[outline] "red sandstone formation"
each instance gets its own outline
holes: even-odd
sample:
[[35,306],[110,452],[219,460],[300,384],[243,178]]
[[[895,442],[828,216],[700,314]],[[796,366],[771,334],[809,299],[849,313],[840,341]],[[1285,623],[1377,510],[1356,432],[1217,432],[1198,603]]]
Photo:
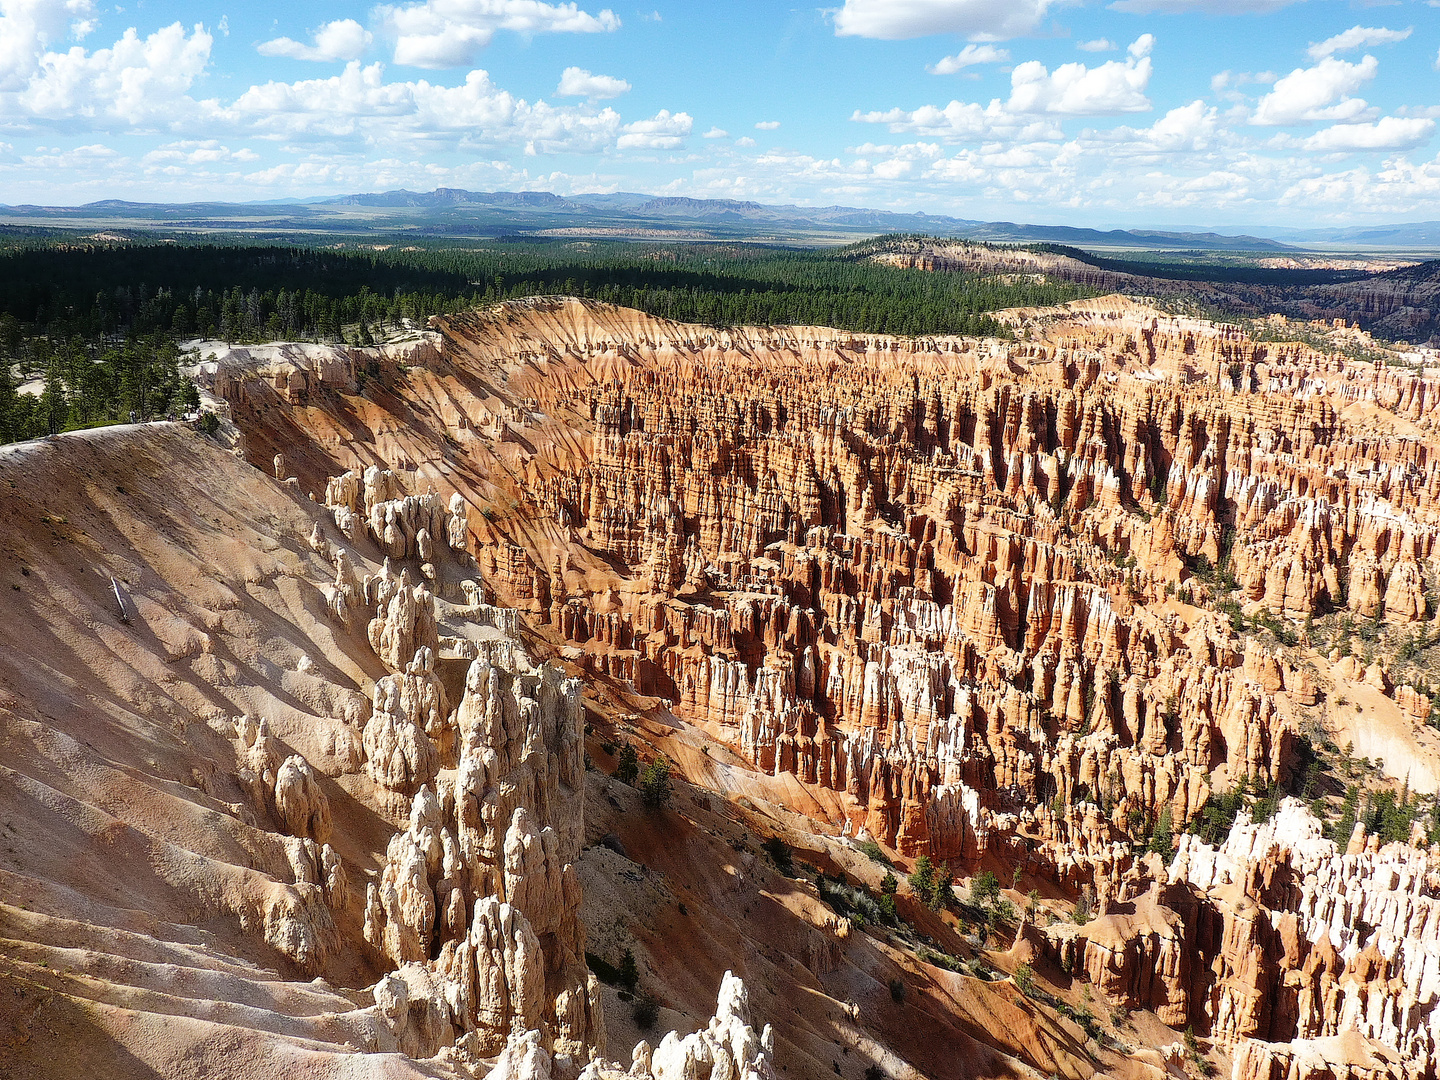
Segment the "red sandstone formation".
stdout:
[[[816,833],[873,837],[906,858],[1013,871],[1067,898],[1093,898],[1094,920],[1022,928],[1016,947],[1176,1029],[1191,1027],[1233,1060],[1236,1077],[1436,1077],[1437,873],[1426,853],[1404,845],[1339,853],[1297,803],[1262,827],[1241,819],[1219,851],[1185,835],[1170,860],[1143,843],[1164,821],[1181,831],[1216,789],[1299,785],[1301,732],[1322,722],[1336,687],[1347,687],[1394,731],[1417,789],[1436,775],[1412,726],[1430,710],[1426,693],[1387,674],[1386,658],[1327,657],[1253,629],[1266,620],[1302,621],[1334,609],[1408,631],[1432,618],[1440,478],[1432,416],[1440,383],[1113,299],[1006,314],[1019,340],[899,339],[814,328],[718,329],[681,325],[578,300],[535,299],[441,320],[441,340],[359,387],[355,355],[223,358],[206,377],[227,398],[248,455],[322,497],[328,522],[303,532],[328,584],[318,606],[380,666],[354,722],[329,745],[398,827],[367,876],[325,855],[326,805],[266,730],[240,731],[247,781],[305,854],[318,903],[340,888],[385,974],[374,1001],[405,1052],[467,1060],[554,1058],[562,1072],[601,1051],[594,984],[585,982],[573,871],[581,842],[566,807],[580,789],[578,685],[530,661],[514,640],[526,634],[651,725],[697,783],[734,784],[809,816]],[[864,934],[804,939],[818,976],[850,969]],[[633,1069],[713,1059],[735,1036],[635,1053]],[[952,1008],[995,1041],[1014,1003],[967,998]],[[295,951],[323,953],[330,936],[319,918]],[[1003,1043],[1033,1068],[1051,1069],[1033,1044]],[[1214,610],[1230,574],[1239,611]],[[467,679],[446,685],[442,664],[467,661]]]

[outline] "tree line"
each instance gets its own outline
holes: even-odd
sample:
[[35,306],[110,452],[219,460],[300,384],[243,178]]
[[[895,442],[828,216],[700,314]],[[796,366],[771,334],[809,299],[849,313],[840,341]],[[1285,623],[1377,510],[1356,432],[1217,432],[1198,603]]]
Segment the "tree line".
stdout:
[[369,345],[377,327],[423,324],[430,316],[514,298],[558,294],[588,297],[676,320],[714,325],[816,324],[862,333],[1008,335],[990,313],[1003,307],[1054,304],[1086,295],[1080,287],[965,273],[932,273],[872,263],[856,248],[823,251],[731,244],[681,245],[534,241],[355,243],[322,247],[268,242],[91,242],[12,236],[0,239],[0,441],[12,441],[90,424],[157,416],[187,406],[190,396],[176,370],[180,342],[198,338],[250,343],[274,340],[346,341]]

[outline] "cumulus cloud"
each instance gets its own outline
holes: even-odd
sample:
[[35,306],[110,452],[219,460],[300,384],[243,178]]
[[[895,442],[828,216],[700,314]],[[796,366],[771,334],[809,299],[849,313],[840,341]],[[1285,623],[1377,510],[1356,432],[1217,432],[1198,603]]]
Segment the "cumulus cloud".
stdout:
[[233,164],[249,164],[260,160],[259,155],[249,148],[234,150],[217,140],[183,140],[164,144],[145,154],[141,160],[142,165],[164,171],[176,171],[197,167],[210,167]]
[[263,55],[283,57],[300,60],[327,62],[345,61],[357,59],[371,43],[372,35],[359,23],[351,18],[324,23],[313,35],[314,45],[306,45],[285,36],[261,43],[256,50]]
[[1278,10],[1304,0],[1117,0],[1109,5],[1112,9],[1133,14],[1170,14],[1190,12],[1203,12],[1213,14],[1263,14]]
[[556,91],[558,97],[584,97],[592,99],[610,99],[623,95],[632,89],[631,85],[625,80],[605,75],[595,75],[587,70],[577,67],[567,67],[563,72]]
[[626,126],[614,109],[530,103],[495,85],[485,70],[471,70],[460,86],[446,87],[423,80],[390,82],[384,78],[384,65],[350,62],[341,74],[324,79],[268,83],[251,87],[229,107],[216,107],[209,123],[292,140],[343,140],[366,145],[449,146],[465,150],[520,146],[527,155],[546,153],[597,153],[615,147],[674,148],[693,127],[688,114],[663,111],[653,119]]
[[1242,96],[1235,92],[1238,87],[1253,84],[1271,85],[1278,80],[1276,73],[1267,71],[1255,73],[1251,72],[1243,72],[1237,73],[1227,69],[1212,76],[1210,84],[1213,92],[1232,100],[1240,100]]
[[169,127],[193,112],[194,103],[188,96],[188,90],[208,65],[214,37],[198,24],[188,33],[178,21],[142,39],[132,27],[111,47],[89,53],[77,46],[63,53],[45,52],[39,59],[36,71],[8,103],[0,97],[0,112],[18,113],[25,123],[37,120],[62,121],[74,127],[102,127],[117,121],[130,125],[157,123]]
[[608,8],[593,14],[579,8],[577,2],[553,4],[535,0],[422,0],[402,5],[383,5],[375,10],[395,40],[394,59],[397,63],[427,68],[455,67],[470,64],[499,29],[530,35],[546,33],[590,33],[611,32],[621,27],[620,19]]
[[939,75],[948,75],[957,73],[970,66],[1008,61],[1010,57],[1009,51],[989,44],[978,45],[969,43],[957,54],[945,57],[933,65],[926,67],[929,72]]
[[717,126],[712,126],[712,128],[703,134],[702,138],[707,139],[719,139],[728,138],[729,133]]
[[624,126],[624,132],[617,141],[618,149],[638,149],[671,150],[679,148],[693,129],[693,119],[684,112],[672,113],[667,110],[662,110],[650,119],[633,122]]
[[1092,69],[1081,63],[1062,64],[1051,74],[1040,61],[1028,61],[1017,66],[1012,73],[1012,91],[1008,107],[1011,111],[1023,113],[1053,113],[1069,115],[1110,115],[1148,110],[1152,106],[1145,92],[1153,70],[1149,55],[1154,43],[1153,35],[1145,34],[1129,46],[1129,58],[1123,61],[1110,61]]
[[1109,52],[1118,50],[1119,46],[1107,38],[1101,38],[1078,42],[1076,46],[1079,50],[1089,52]]
[[778,129],[782,124],[778,121],[762,121],[756,123],[754,126],[756,130],[769,131]]
[[950,102],[946,107],[924,106],[914,110],[892,109],[887,111],[855,112],[850,119],[857,122],[887,125],[891,133],[911,134],[957,141],[1059,139],[1063,134],[1053,122],[1017,116],[997,99],[985,107],[975,103]]
[[1102,132],[1087,132],[1088,141],[1106,144],[1127,153],[1142,154],[1196,152],[1210,149],[1222,130],[1216,109],[1197,99],[1186,105],[1172,109],[1147,128],[1118,127]]
[[82,38],[94,25],[88,17],[94,14],[93,0],[0,0],[0,91],[20,91],[38,69],[41,56],[72,34]]
[[1055,0],[845,0],[844,6],[834,14],[835,33],[840,36],[852,36],[888,40],[906,39],[941,34],[956,34],[975,40],[1001,40],[1029,34],[1037,29]]
[[1271,92],[1260,99],[1250,120],[1253,125],[1284,126],[1316,121],[1347,121],[1365,119],[1370,111],[1366,101],[1349,95],[1376,76],[1379,61],[1367,54],[1360,63],[1351,63],[1328,56],[1313,67],[1297,69],[1276,81]]
[[1154,38],[1147,33],[1130,45],[1128,59],[1109,62],[1092,69],[1078,62],[1062,65],[1051,72],[1039,61],[1028,61],[1015,67],[1011,74],[1011,95],[1006,103],[994,98],[988,106],[954,101],[943,107],[926,105],[914,110],[895,108],[885,111],[853,112],[852,121],[887,125],[890,131],[960,141],[1005,140],[1031,142],[1062,139],[1063,133],[1053,120],[1043,118],[1045,114],[1077,116],[1114,115],[1151,109],[1151,104],[1145,93],[1153,68],[1149,57]]
[[1312,43],[1307,50],[1311,60],[1320,60],[1339,52],[1343,52],[1365,47],[1393,43],[1407,39],[1413,33],[1413,27],[1398,31],[1380,27],[1371,28],[1358,25],[1317,43]]
[[1341,124],[1319,131],[1305,140],[1303,146],[1307,150],[1344,152],[1412,149],[1429,140],[1436,128],[1434,119],[1386,116],[1373,123]]

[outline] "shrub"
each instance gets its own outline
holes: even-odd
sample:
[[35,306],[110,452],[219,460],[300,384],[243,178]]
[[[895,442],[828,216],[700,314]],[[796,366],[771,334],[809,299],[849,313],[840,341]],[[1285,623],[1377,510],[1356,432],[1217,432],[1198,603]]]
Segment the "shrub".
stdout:
[[668,760],[663,756],[659,756],[646,767],[640,779],[640,788],[645,805],[653,809],[662,808],[668,804],[671,793],[670,768]]
[[893,1003],[900,1004],[904,1002],[906,994],[906,988],[904,983],[898,978],[892,978],[889,982],[889,990]]
[[888,867],[892,865],[877,842],[871,838],[857,845],[857,849],[872,860]]
[[207,437],[212,436],[217,432],[220,426],[220,421],[217,415],[210,410],[202,413],[196,422],[196,427],[199,432]]
[[1027,997],[1032,995],[1036,988],[1033,969],[1028,963],[1021,963],[1014,972],[1013,978],[1017,989]]
[[639,979],[638,966],[632,950],[627,948],[624,953],[620,964],[617,970],[617,983],[633,992],[638,985]]
[[653,1028],[659,1017],[659,1003],[648,992],[636,996],[632,1006],[632,1018],[637,1026],[644,1031]]
[[992,871],[982,871],[973,878],[970,887],[970,899],[972,904],[987,910],[994,906],[1000,897],[1000,887],[997,877]]
[[617,779],[626,784],[633,784],[639,774],[638,756],[635,749],[632,745],[627,744],[620,750],[617,767],[613,775]]
[[586,952],[585,957],[586,964],[590,971],[594,973],[599,980],[607,985],[618,985],[620,980],[620,971],[612,964],[595,954]]
[[794,876],[794,867],[792,854],[788,846],[779,837],[771,837],[762,843],[762,848],[778,870],[787,876]]

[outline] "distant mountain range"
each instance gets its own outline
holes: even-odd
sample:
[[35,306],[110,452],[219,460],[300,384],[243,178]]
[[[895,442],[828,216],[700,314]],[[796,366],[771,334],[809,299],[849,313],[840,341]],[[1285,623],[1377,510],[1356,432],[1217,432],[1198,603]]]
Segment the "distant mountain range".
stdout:
[[289,233],[382,234],[388,236],[574,236],[738,240],[808,243],[843,243],[885,233],[921,233],[995,242],[1051,242],[1090,247],[1140,249],[1285,251],[1284,242],[1251,236],[1135,230],[1101,230],[982,221],[921,213],[901,213],[846,206],[809,207],[625,193],[561,196],[548,192],[477,192],[441,187],[431,192],[391,191],[312,199],[240,203],[208,202],[168,204],[105,200],[74,207],[0,206],[0,222],[54,227],[191,231],[228,230],[265,235]]
[[1000,222],[842,206],[810,207],[624,193],[560,196],[550,192],[482,192],[441,187],[431,192],[394,191],[242,203],[208,202],[169,204],[105,200],[76,207],[0,206],[0,222],[51,227],[187,231],[235,231],[264,236],[300,233],[431,237],[547,236],[650,239],[739,240],[799,243],[844,243],[884,233],[916,233],[1002,243],[1058,243],[1082,248],[1278,252],[1315,244],[1440,249],[1440,222],[1333,229],[1259,229],[1265,236],[1227,234],[1219,231],[1109,230]]

